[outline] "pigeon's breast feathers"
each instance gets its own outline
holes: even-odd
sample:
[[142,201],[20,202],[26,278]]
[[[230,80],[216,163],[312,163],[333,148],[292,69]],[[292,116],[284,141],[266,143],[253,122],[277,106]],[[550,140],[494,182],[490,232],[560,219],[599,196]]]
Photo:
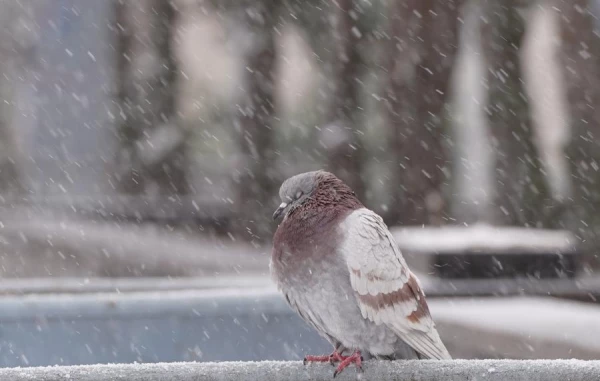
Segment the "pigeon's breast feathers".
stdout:
[[337,226],[353,211],[363,207],[353,191],[339,179],[330,173],[318,170],[315,174],[315,186],[311,193],[301,204],[290,210],[278,227],[274,237],[274,255],[283,248],[301,253],[306,251],[307,256],[311,251],[309,247],[302,247],[308,245],[312,246],[319,243],[332,240]]

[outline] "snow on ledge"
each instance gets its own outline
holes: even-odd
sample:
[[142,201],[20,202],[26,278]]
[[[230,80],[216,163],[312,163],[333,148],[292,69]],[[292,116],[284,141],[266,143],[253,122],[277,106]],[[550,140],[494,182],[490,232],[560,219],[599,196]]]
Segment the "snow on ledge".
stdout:
[[[281,362],[265,361],[261,362],[184,363],[133,364],[111,365],[68,366],[21,368],[8,368],[0,369],[0,380],[36,380],[40,381],[63,380],[95,381],[108,380],[177,380],[181,381],[236,380],[281,380],[332,381],[333,367],[327,364],[315,364],[304,367],[301,362]],[[478,380],[495,381],[544,380],[597,381],[600,377],[600,361],[566,360],[481,360],[421,361],[366,361],[363,366],[365,371],[359,377],[352,367],[345,370],[336,380],[397,380],[448,381]]]
[[429,253],[466,252],[499,253],[517,253],[522,250],[531,253],[573,253],[576,249],[576,239],[570,232],[563,230],[556,230],[529,228],[507,227],[496,227],[482,224],[465,227],[454,226],[437,228],[438,227],[418,227],[392,228],[391,230],[399,246],[403,250]]

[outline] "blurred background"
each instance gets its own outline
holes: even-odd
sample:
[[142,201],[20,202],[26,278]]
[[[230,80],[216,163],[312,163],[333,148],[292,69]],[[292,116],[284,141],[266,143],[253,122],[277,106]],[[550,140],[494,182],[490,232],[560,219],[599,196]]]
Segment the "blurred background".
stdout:
[[278,187],[285,178],[301,172],[325,168],[349,183],[367,207],[382,215],[424,287],[443,338],[455,358],[600,358],[599,264],[600,216],[600,0],[0,0],[0,366],[18,366],[120,362],[300,359],[308,352],[331,349],[282,304],[269,279],[268,271]]

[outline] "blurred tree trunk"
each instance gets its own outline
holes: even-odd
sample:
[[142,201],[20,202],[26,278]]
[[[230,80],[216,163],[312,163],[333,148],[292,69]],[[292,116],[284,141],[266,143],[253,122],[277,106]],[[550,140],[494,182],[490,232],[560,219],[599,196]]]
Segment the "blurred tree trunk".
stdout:
[[[7,196],[11,198],[21,193],[22,189],[21,175],[17,164],[20,154],[17,149],[16,134],[12,120],[15,106],[14,85],[10,79],[3,77],[0,80],[0,97],[3,101],[0,105],[0,201],[4,201]],[[8,69],[5,61],[7,56],[3,54],[0,49],[0,72],[10,74],[12,71]],[[2,11],[0,6],[0,13]]]
[[337,0],[333,11],[335,20],[333,36],[332,78],[328,79],[333,83],[333,97],[331,101],[328,122],[321,130],[319,140],[326,150],[327,160],[327,169],[338,176],[350,186],[361,200],[365,201],[365,187],[362,177],[364,159],[364,149],[361,143],[361,117],[363,113],[360,103],[361,87],[364,66],[359,50],[362,33],[359,29],[358,22],[359,13],[354,8],[354,0]]
[[28,105],[18,104],[18,95],[19,87],[28,86],[27,81],[35,65],[36,46],[39,41],[39,37],[35,17],[36,10],[45,5],[34,1],[26,0],[20,2],[8,1],[0,2],[0,54],[0,178],[0,201],[5,201],[14,197],[23,195],[26,183],[23,171],[24,157],[20,148],[19,136],[26,127],[16,125],[16,112],[22,112],[27,113]]
[[519,0],[509,0],[500,2],[495,0],[487,0],[482,3],[483,10],[482,41],[486,64],[488,94],[489,98],[487,109],[491,135],[491,146],[495,155],[495,187],[496,192],[494,205],[495,219],[500,224],[527,226],[553,227],[554,222],[551,196],[534,141],[528,102],[523,86],[520,56],[520,50],[525,34],[525,21],[518,11]]
[[316,72],[318,76],[314,113],[314,117],[317,127],[310,134],[315,143],[318,162],[324,162],[323,168],[337,175],[351,187],[362,201],[366,201],[365,186],[363,179],[364,149],[361,139],[363,131],[361,124],[364,111],[360,104],[363,79],[366,67],[361,52],[365,43],[365,14],[373,11],[359,8],[359,2],[352,0],[338,0],[330,2],[298,0],[285,0],[285,15],[294,15],[286,19],[298,27],[309,45],[318,68]]
[[389,72],[390,78],[387,97],[389,101],[389,121],[392,133],[390,144],[393,164],[392,183],[393,197],[386,220],[392,224],[412,225],[429,224],[442,224],[449,204],[442,188],[448,181],[450,164],[445,146],[447,138],[444,113],[450,79],[457,51],[459,16],[462,1],[440,0],[396,0],[392,3],[391,32],[391,44],[389,48]]
[[570,113],[571,141],[567,151],[567,156],[570,162],[572,174],[573,194],[571,205],[574,215],[570,227],[582,240],[585,246],[596,252],[600,246],[600,41],[598,24],[598,5],[588,0],[556,0],[554,5],[560,20],[562,39],[562,61]]
[[162,0],[116,0],[115,6],[117,25],[117,98],[119,109],[120,124],[118,130],[120,149],[118,160],[119,186],[122,191],[135,194],[148,193],[156,193],[166,195],[188,193],[189,187],[186,178],[185,133],[178,124],[175,112],[177,69],[173,46],[174,31],[177,13],[170,1]]
[[277,188],[276,168],[274,148],[275,81],[276,62],[275,31],[278,9],[273,9],[271,0],[258,0],[244,12],[244,25],[249,28],[252,42],[245,52],[243,65],[245,75],[244,82],[245,98],[236,123],[236,129],[239,134],[240,155],[240,179],[236,185],[238,194],[238,209],[241,226],[236,230],[247,231],[252,237],[265,238],[271,234],[271,213],[280,202],[276,200]]

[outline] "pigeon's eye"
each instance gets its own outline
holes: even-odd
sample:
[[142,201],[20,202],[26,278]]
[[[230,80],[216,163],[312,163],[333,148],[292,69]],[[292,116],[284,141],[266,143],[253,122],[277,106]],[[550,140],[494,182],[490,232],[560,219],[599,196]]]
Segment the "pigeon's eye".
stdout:
[[302,196],[303,192],[302,191],[298,191],[295,196],[296,199],[298,199]]

